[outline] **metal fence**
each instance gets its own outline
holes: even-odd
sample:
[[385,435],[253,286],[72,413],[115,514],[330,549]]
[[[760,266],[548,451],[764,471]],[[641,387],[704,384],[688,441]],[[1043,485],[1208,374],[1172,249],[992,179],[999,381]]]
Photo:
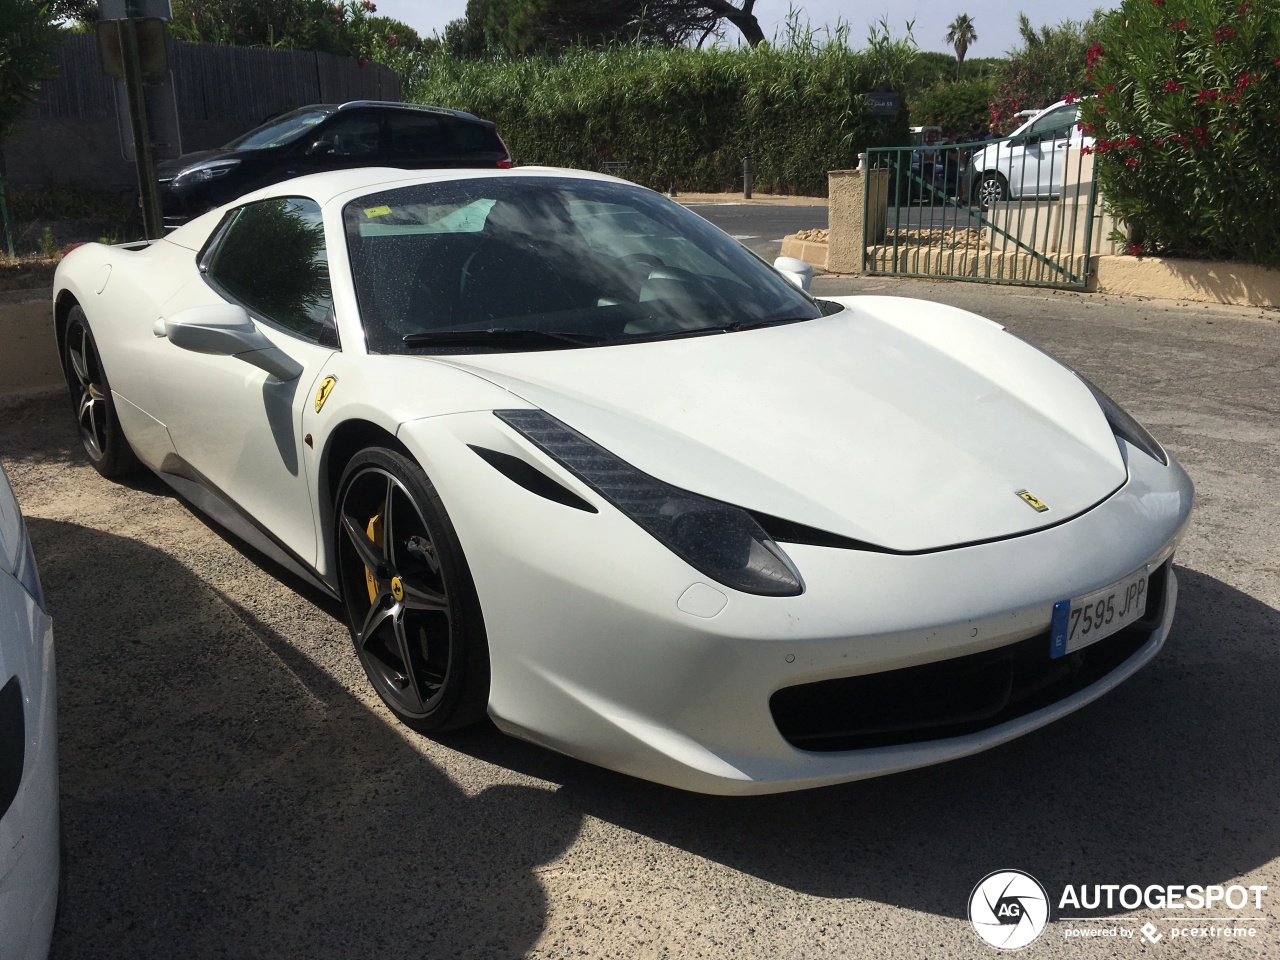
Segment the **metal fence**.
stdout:
[[1073,128],[995,140],[958,144],[924,144],[912,147],[873,148],[868,151],[864,201],[864,272],[1059,287],[1083,287],[1088,283],[1091,257],[1100,251],[1095,222],[1095,198],[1090,141]]

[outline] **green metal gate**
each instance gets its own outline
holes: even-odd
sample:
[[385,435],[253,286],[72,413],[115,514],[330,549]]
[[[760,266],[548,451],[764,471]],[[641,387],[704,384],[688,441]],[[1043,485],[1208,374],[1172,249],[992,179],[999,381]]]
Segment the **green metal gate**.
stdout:
[[869,149],[865,163],[863,273],[1059,287],[1086,287],[1096,242],[1094,223],[1095,192],[1090,139],[1081,136],[1073,120],[1068,126],[1042,126],[1038,118],[1025,133],[1004,139],[955,144],[937,144]]

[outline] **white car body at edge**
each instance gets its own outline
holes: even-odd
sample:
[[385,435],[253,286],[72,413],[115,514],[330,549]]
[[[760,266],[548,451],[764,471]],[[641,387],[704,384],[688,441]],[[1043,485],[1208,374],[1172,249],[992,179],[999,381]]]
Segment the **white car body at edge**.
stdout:
[[[342,204],[373,190],[466,177],[518,175],[608,180],[591,174],[524,168],[509,172],[360,170],[303,178],[240,200],[283,194],[313,198],[322,208],[340,350],[300,341],[259,322],[261,332],[304,369],[297,381],[282,385],[235,357],[191,354],[152,332],[157,321],[189,308],[223,302],[193,264],[223,214],[215,210],[142,251],[87,245],[63,260],[54,290],[85,307],[126,433],[140,459],[190,496],[195,489],[169,468],[183,460],[274,538],[312,578],[335,590],[331,491],[323,458],[339,425],[359,418],[396,437],[431,479],[458,533],[482,607],[492,669],[488,713],[502,730],[601,765],[682,788],[717,793],[757,793],[817,786],[921,766],[980,751],[1044,725],[1105,693],[1156,655],[1169,631],[1177,591],[1170,560],[1192,505],[1192,484],[1175,462],[1162,463],[1117,437],[1088,388],[1071,371],[991,321],[942,305],[891,297],[836,298],[845,310],[809,321],[734,334],[560,351],[397,357],[367,353],[343,235]],[[770,712],[770,697],[784,688],[979,654],[1046,633],[1057,603],[1164,564],[1162,619],[1132,656],[1083,689],[1016,718],[959,736],[850,750],[801,750],[786,741]],[[492,411],[524,408],[545,411],[640,470],[675,486],[884,550],[839,549],[779,541],[804,579],[800,596],[768,597],[733,590],[700,573]],[[471,452],[477,445],[521,458],[599,510],[592,514],[531,496]],[[336,377],[331,397],[317,412],[316,389],[324,377]],[[1050,506],[1042,516],[1015,494],[1023,489]]]
[[[23,520],[4,471],[0,466],[0,960],[43,960],[48,953],[57,909],[59,884],[59,813],[57,751],[55,661],[51,620],[42,608],[38,581]],[[12,762],[22,770],[11,800],[14,770],[5,769]]]

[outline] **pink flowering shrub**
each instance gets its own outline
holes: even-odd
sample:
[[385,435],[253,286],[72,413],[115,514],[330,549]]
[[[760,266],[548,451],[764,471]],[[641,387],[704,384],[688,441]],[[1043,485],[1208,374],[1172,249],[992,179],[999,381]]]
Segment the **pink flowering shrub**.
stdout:
[[1117,217],[1129,226],[1128,244],[1144,253],[1245,261],[1280,268],[1280,0],[1164,0],[1128,0],[1103,18],[1099,43],[1087,55],[1088,78],[1099,94],[1082,105],[1082,123],[1095,137],[1096,173],[1103,195]]

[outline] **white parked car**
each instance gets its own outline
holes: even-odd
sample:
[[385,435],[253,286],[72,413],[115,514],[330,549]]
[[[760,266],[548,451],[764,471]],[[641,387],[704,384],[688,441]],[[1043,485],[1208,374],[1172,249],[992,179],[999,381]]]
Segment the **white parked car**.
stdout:
[[994,202],[1012,199],[1056,197],[1060,195],[1064,179],[1068,174],[1068,149],[1094,145],[1094,138],[1079,129],[1080,113],[1079,102],[1062,100],[1039,112],[1016,129],[1007,139],[993,142],[973,152],[968,162],[967,173],[970,201],[986,210]]
[[401,722],[427,733],[490,717],[501,729],[595,763],[687,789],[719,793],[769,792],[846,781],[968,755],[1037,728],[1097,698],[1150,660],[1164,643],[1174,612],[1173,550],[1193,503],[1190,480],[1147,432],[1085,379],[997,324],[946,306],[891,297],[811,298],[802,277],[770,268],[720,231],[660,194],[598,174],[524,167],[513,171],[356,170],[297,179],[251,194],[140,249],[85,245],[63,259],[55,279],[57,333],[88,457],[108,476],[144,463],[203,509],[342,600],[357,653],[374,688]]
[[0,466],[0,960],[42,960],[48,953],[57,909],[60,847],[57,759],[55,667],[52,631],[25,525],[4,471]]

